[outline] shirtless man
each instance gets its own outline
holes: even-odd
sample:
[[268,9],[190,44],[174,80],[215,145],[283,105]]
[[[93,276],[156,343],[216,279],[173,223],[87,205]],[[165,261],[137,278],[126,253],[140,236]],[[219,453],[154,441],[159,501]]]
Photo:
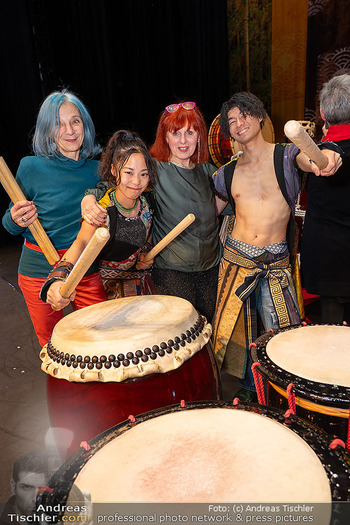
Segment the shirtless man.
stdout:
[[[295,201],[299,188],[298,166],[301,170],[324,176],[332,175],[342,163],[340,155],[327,149],[323,151],[329,161],[327,167],[321,171],[293,144],[284,146],[271,144],[264,140],[261,130],[266,114],[262,102],[251,93],[238,93],[222,106],[219,124],[223,132],[241,144],[243,154],[219,169],[213,176],[216,193],[217,210],[220,214],[229,202],[235,211],[235,222],[232,232],[227,238],[221,263],[216,311],[214,322],[214,347],[219,366],[225,371],[242,379],[242,389],[238,396],[243,400],[253,400],[255,388],[247,351],[248,346],[258,335],[257,312],[260,317],[265,331],[286,327],[301,322],[291,272],[289,254],[293,255],[293,218]],[[324,148],[338,149],[323,143]]]

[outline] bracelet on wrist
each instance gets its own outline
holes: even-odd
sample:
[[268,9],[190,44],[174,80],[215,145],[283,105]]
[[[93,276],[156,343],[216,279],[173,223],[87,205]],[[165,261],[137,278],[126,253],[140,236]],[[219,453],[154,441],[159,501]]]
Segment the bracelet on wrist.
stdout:
[[59,281],[64,282],[66,280],[74,266],[73,264],[68,261],[59,261],[52,270],[48,274],[47,278],[42,287],[38,298],[44,302],[48,301],[47,300],[47,294],[50,287],[54,282]]
[[147,241],[141,249],[141,253],[148,253],[152,248],[152,243],[148,241]]

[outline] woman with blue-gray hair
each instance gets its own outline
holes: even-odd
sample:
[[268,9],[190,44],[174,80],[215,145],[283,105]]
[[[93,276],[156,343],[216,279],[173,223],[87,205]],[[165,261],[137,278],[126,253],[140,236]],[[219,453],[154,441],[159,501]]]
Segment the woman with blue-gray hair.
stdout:
[[[46,344],[56,323],[62,318],[62,312],[55,311],[47,304],[39,300],[39,294],[48,272],[52,269],[38,245],[28,227],[37,217],[61,257],[70,246],[80,230],[80,202],[86,189],[96,184],[99,178],[97,173],[98,161],[92,158],[102,150],[95,140],[95,129],[91,118],[86,108],[77,96],[66,90],[51,93],[43,102],[38,115],[33,141],[34,155],[22,158],[15,178],[28,200],[11,203],[2,220],[5,230],[14,235],[23,235],[24,241],[18,272],[18,282],[23,293],[40,345]],[[107,299],[105,294],[97,268],[91,267],[76,290],[76,295],[73,306],[78,309]]]

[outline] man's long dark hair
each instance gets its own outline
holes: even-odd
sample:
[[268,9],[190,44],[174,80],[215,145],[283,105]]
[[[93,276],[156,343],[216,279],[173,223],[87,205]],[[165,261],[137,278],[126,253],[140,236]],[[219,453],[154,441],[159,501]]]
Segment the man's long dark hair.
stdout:
[[267,116],[267,114],[263,102],[255,95],[249,92],[240,92],[233,95],[228,101],[223,103],[220,114],[219,120],[219,124],[222,131],[227,138],[230,137],[230,134],[228,118],[228,112],[232,109],[236,107],[238,108],[244,117],[248,116],[261,118],[261,128]]

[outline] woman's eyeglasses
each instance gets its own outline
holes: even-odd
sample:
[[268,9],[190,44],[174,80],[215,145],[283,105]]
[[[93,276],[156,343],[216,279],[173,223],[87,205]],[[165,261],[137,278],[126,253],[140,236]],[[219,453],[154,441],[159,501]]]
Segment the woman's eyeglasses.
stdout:
[[191,110],[196,109],[196,104],[197,103],[188,101],[186,102],[176,104],[172,104],[166,107],[165,110],[166,113],[173,113],[175,112],[181,107],[186,110]]

